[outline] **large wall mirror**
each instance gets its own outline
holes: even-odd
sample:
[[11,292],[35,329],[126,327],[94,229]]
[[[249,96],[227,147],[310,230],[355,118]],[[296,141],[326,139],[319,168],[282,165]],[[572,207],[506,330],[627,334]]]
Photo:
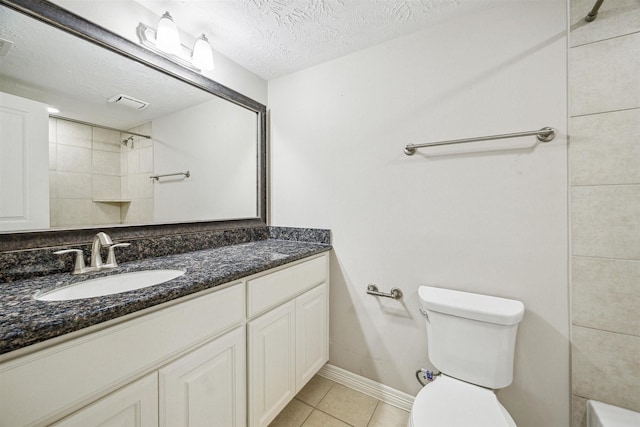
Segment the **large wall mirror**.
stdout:
[[[128,230],[134,227],[169,231],[179,225],[192,224],[207,228],[241,223],[266,224],[265,129],[265,106],[103,29],[50,3],[25,0],[0,0],[0,194],[0,241],[17,233],[27,241],[30,235],[45,233],[54,237],[56,231],[104,229]],[[46,111],[50,107],[56,108],[58,112]]]

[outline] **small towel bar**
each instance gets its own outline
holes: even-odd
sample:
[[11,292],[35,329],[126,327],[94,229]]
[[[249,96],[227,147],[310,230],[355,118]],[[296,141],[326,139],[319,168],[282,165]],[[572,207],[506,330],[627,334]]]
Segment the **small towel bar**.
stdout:
[[390,292],[391,293],[380,292],[378,289],[377,285],[373,284],[369,284],[367,288],[367,294],[395,299],[400,299],[403,295],[401,290],[397,288],[392,288]]

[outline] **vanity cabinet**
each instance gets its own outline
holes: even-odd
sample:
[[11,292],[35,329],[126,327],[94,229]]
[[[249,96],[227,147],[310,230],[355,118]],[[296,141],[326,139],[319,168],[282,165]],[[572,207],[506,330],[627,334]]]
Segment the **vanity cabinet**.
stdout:
[[115,392],[80,410],[59,422],[54,424],[53,427],[84,427],[89,426],[112,427],[158,427],[158,383],[157,374],[153,373]]
[[89,332],[48,347],[0,363],[0,426],[28,426],[89,427],[93,426],[136,427],[238,427],[267,425],[321,367],[328,359],[328,255],[322,254],[296,262],[113,321],[110,325],[99,325]]
[[[248,339],[248,357],[249,423],[250,427],[266,427],[328,360],[328,310],[327,261],[326,257],[320,257],[279,272],[248,282],[248,302],[258,294],[262,297],[251,307],[256,308],[255,312],[261,312],[259,308],[277,306],[250,320],[247,327]],[[263,292],[273,287],[279,291],[273,293]]]
[[164,427],[189,426],[211,426],[244,427],[246,423],[245,390],[245,328],[241,327],[203,346],[159,370],[159,426]]

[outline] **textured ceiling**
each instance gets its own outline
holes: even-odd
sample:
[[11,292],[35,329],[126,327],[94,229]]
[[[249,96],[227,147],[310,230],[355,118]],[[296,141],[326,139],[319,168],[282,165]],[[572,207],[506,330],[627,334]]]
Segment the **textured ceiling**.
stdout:
[[458,15],[489,6],[500,1],[484,0],[135,0],[159,16],[166,10],[170,11],[177,25],[195,37],[202,33],[206,34],[216,50],[263,78],[268,80],[360,50],[422,29]]

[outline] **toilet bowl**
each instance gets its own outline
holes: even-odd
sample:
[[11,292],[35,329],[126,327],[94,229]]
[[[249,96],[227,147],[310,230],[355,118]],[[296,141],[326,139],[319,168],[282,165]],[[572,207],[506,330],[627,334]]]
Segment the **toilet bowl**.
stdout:
[[509,414],[497,399],[495,394],[492,390],[464,382],[447,376],[443,374],[434,381],[424,387],[418,394],[415,399],[407,427],[516,427],[515,423]]

